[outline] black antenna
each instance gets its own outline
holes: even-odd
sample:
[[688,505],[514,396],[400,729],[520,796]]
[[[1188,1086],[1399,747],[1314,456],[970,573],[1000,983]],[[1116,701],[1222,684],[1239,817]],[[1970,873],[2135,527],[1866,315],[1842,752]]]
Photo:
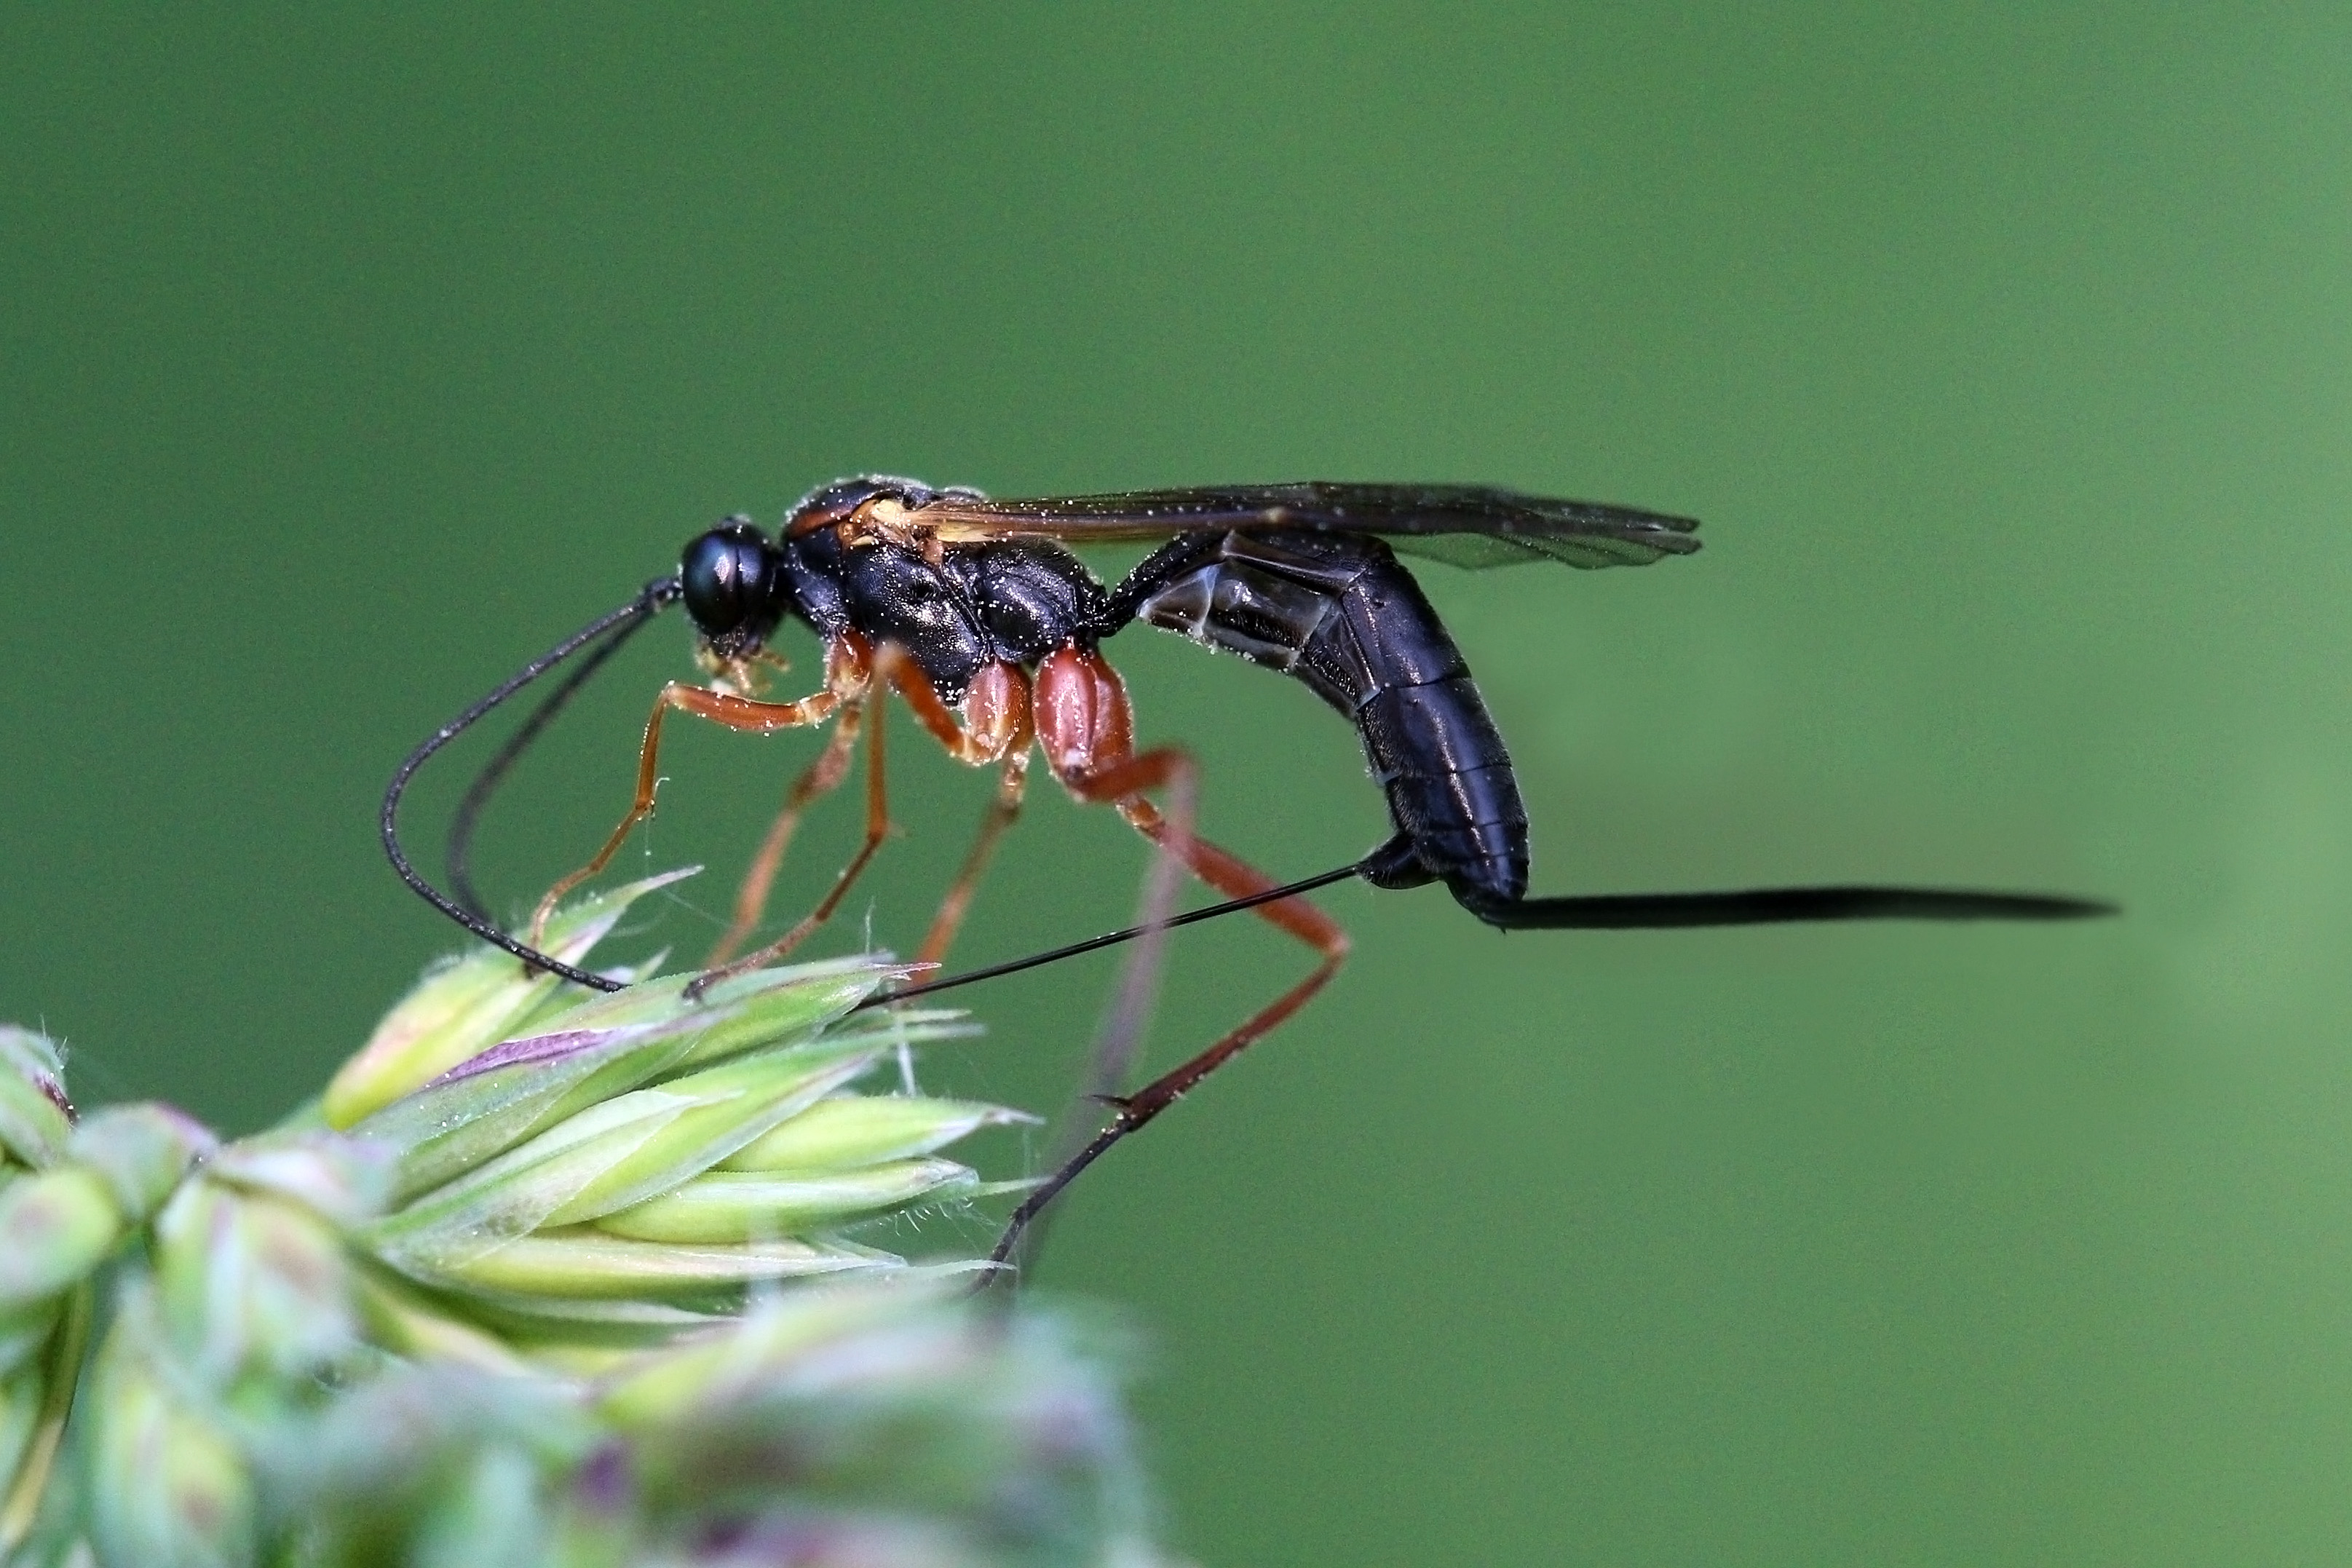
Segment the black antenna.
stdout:
[[450,893],[458,904],[482,920],[488,921],[491,913],[472,882],[469,863],[471,842],[480,816],[517,761],[581,689],[651,617],[648,614],[625,621],[582,661],[516,730],[475,777],[452,816],[445,849],[445,869]]
[[577,968],[527,946],[434,888],[415,870],[399,844],[396,817],[400,802],[414,775],[429,758],[504,701],[616,627],[632,627],[675,602],[681,593],[678,578],[669,577],[650,582],[631,603],[601,616],[525,667],[420,743],[403,762],[387,786],[380,819],[382,842],[395,870],[415,892],[477,936],[517,956],[532,969],[548,971],[576,984],[606,993],[622,989],[621,983]]

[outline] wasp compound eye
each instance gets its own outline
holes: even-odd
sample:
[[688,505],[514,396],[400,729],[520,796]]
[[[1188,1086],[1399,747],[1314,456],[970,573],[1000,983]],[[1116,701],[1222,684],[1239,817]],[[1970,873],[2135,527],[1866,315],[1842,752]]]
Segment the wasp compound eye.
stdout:
[[680,580],[683,601],[698,631],[723,653],[745,653],[763,641],[778,622],[777,574],[769,543],[747,521],[732,520],[691,541],[682,555]]

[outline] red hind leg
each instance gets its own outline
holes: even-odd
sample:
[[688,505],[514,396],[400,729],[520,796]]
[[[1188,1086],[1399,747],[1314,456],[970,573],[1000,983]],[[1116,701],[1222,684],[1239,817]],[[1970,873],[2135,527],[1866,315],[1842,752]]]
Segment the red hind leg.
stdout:
[[[1151,805],[1143,792],[1162,790],[1189,804],[1194,764],[1173,747],[1133,753],[1129,712],[1119,679],[1097,655],[1066,648],[1051,657],[1037,673],[1035,697],[1039,738],[1056,776],[1079,801],[1108,805],[1200,880],[1228,897],[1246,897],[1276,887],[1275,879],[1192,832],[1187,804],[1171,819]],[[1215,1071],[1303,1008],[1332,978],[1349,950],[1345,930],[1303,898],[1292,897],[1257,906],[1257,915],[1315,950],[1320,960],[1310,973],[1203,1050],[1128,1096],[1105,1095],[1117,1109],[1108,1124],[1060,1164],[1014,1212],[991,1258],[1001,1265],[1013,1258],[1024,1233],[1067,1184],[1121,1139],[1139,1130]],[[1097,1052],[1102,1061],[1118,1061],[1132,1048],[1141,1007],[1122,1005]]]

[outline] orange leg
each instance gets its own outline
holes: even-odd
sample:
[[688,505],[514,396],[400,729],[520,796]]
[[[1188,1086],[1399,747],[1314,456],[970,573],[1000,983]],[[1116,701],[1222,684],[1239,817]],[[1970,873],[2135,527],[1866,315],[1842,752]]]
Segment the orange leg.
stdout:
[[[1245,897],[1278,886],[1275,879],[1190,831],[1191,759],[1171,747],[1134,754],[1123,688],[1099,656],[1066,650],[1054,656],[1040,671],[1037,691],[1039,735],[1057,776],[1080,802],[1111,805],[1134,826],[1202,882],[1229,898]],[[1103,1093],[1117,1109],[1109,1122],[1059,1166],[1015,1211],[991,1257],[1000,1265],[1013,1258],[1024,1232],[1065,1186],[1121,1139],[1141,1129],[1210,1075],[1303,1008],[1331,979],[1349,951],[1345,930],[1302,897],[1258,905],[1255,914],[1315,950],[1320,960],[1309,974],[1200,1053],[1128,1096]],[[1140,1028],[1142,987],[1132,984],[1097,1051],[1100,1063],[1120,1063]],[[1181,803],[1173,818],[1161,816],[1142,792],[1166,790]]]
[[916,956],[918,963],[940,963],[959,931],[979,882],[992,860],[1000,838],[1018,817],[1025,789],[1029,750],[1034,735],[1027,677],[1017,666],[999,663],[983,670],[964,700],[964,721],[960,723],[919,669],[905,666],[893,673],[892,681],[918,719],[955,759],[975,767],[1001,762],[998,787],[966,858],[943,900]]
[[[868,743],[866,837],[861,847],[819,904],[776,942],[731,962],[708,969],[687,986],[682,994],[688,1002],[698,1001],[710,986],[730,976],[763,966],[788,955],[830,918],[889,834],[885,753],[886,717],[880,689],[872,693]],[[882,672],[894,655],[886,648],[877,661],[877,672]]]
[[[1304,898],[1295,897],[1257,906],[1254,913],[1315,950],[1322,960],[1307,976],[1202,1052],[1120,1101],[1120,1117],[1130,1132],[1164,1110],[1211,1073],[1294,1015],[1327,984],[1347,955],[1349,944],[1343,928]],[[1071,785],[1081,801],[1113,803],[1127,820],[1203,882],[1227,898],[1248,897],[1278,886],[1275,879],[1161,816],[1138,791],[1168,786],[1192,769],[1190,758],[1171,749],[1160,749],[1137,756]]]
[[738,731],[761,734],[821,723],[832,716],[844,698],[835,689],[820,691],[795,702],[767,702],[673,681],[662,689],[644,731],[635,799],[631,807],[592,861],[557,882],[541,900],[531,922],[530,945],[541,946],[545,924],[562,897],[582,882],[604,870],[635,826],[653,813],[658,779],[658,753],[661,730],[667,711],[677,709]]
[[853,669],[839,682],[845,694],[840,727],[824,752],[796,782],[746,877],[730,930],[709,960],[712,971],[695,981],[689,994],[698,995],[718,979],[779,959],[793,951],[829,918],[889,832],[883,772],[882,710],[874,710],[866,841],[821,904],[776,942],[739,962],[726,961],[759,921],[779,862],[807,805],[843,782],[866,698],[877,677],[883,689],[898,689],[919,721],[956,759],[977,766],[1002,759],[1006,765],[994,810],[932,931],[943,949],[1003,826],[1017,811],[1031,731],[1026,676],[1014,665],[991,665],[978,675],[964,702],[966,722],[961,723],[920,671],[895,647],[867,653],[860,643],[846,645]]
[[1028,760],[1025,751],[1006,757],[995,793],[966,858],[943,898],[915,959],[918,964],[935,965],[942,963],[961,928],[979,882],[991,863],[1000,838],[1018,818],[1025,791]]
[[813,803],[839,786],[846,778],[861,721],[863,702],[845,703],[834,731],[819,757],[796,778],[742,880],[729,929],[704,961],[706,968],[722,964],[738,951],[761,921],[782,858],[806,810]]

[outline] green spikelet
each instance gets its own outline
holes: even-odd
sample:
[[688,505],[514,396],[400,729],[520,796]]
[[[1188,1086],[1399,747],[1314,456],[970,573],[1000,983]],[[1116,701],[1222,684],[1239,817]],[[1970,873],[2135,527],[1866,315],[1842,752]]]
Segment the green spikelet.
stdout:
[[[30,1032],[0,1028],[0,1557],[6,1568],[381,1568],[447,1564],[597,1568],[777,1562],[870,1565],[1149,1563],[1144,1508],[1108,1359],[1054,1314],[981,1308],[966,1288],[983,1266],[970,1255],[911,1259],[873,1245],[872,1222],[991,1190],[950,1152],[970,1133],[1026,1119],[1004,1109],[864,1089],[923,1043],[971,1032],[957,1015],[913,1007],[857,1010],[900,971],[879,960],[840,961],[738,975],[690,1004],[677,975],[586,996],[487,948],[436,970],[396,1006],[316,1103],[268,1134],[224,1144],[168,1107],[124,1106],[74,1121],[56,1047]],[[572,906],[552,922],[550,951],[578,963],[659,877]]]

